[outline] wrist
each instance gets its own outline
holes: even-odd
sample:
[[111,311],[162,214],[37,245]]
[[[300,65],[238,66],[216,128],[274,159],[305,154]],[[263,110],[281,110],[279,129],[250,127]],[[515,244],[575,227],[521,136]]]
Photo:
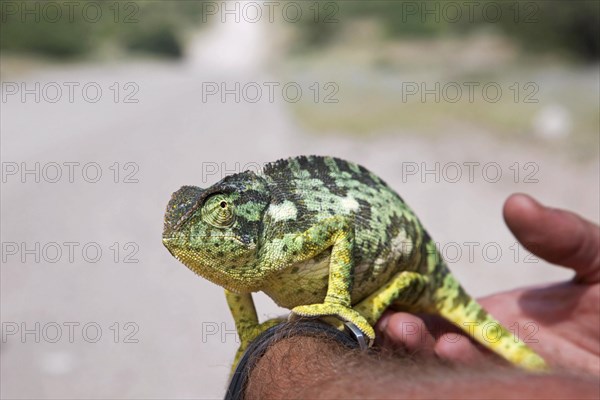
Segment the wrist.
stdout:
[[233,375],[225,399],[232,399],[255,398],[266,389],[278,387],[284,387],[288,389],[306,387],[308,385],[294,385],[293,381],[300,375],[305,375],[314,371],[314,365],[325,356],[325,360],[330,360],[331,355],[345,353],[349,350],[361,348],[366,349],[361,336],[356,335],[351,326],[345,331],[341,331],[331,325],[316,319],[303,319],[290,322],[282,323],[266,330],[250,344],[240,361]]

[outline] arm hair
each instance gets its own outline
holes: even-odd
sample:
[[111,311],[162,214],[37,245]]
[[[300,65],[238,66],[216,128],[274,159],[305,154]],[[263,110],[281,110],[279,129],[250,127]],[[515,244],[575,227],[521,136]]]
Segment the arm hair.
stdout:
[[561,371],[544,374],[533,374],[492,361],[472,366],[450,365],[432,358],[422,359],[415,357],[400,357],[396,354],[383,352],[371,353],[349,350],[331,339],[323,337],[296,336],[284,339],[274,344],[258,362],[252,371],[245,394],[247,399],[299,399],[303,398],[320,399],[372,398],[383,399],[430,399],[434,398],[453,399],[573,399],[599,399],[600,393],[598,377]]

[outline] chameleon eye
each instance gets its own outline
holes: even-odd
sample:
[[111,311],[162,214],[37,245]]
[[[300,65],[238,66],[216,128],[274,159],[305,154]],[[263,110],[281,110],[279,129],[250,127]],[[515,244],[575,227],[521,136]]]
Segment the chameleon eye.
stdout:
[[226,200],[226,196],[222,194],[217,194],[208,198],[203,205],[201,214],[204,221],[209,224],[218,228],[223,228],[231,226],[234,222],[235,218],[232,205]]

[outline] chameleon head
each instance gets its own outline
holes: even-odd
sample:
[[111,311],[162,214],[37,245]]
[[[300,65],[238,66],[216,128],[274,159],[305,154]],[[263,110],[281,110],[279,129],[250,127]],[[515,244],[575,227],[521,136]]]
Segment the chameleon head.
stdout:
[[269,202],[268,190],[262,179],[250,171],[228,177],[207,189],[190,186],[184,186],[172,195],[166,210],[163,237],[163,243],[172,255],[197,274],[227,289],[238,293],[257,290],[262,276],[257,260],[259,235],[262,229],[262,215]]

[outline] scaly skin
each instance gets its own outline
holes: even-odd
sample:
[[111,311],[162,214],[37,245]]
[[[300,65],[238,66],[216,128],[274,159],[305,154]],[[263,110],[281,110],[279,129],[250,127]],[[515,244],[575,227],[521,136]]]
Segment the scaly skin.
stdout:
[[391,306],[413,312],[428,312],[443,316],[465,331],[477,341],[513,363],[531,370],[546,369],[545,361],[499,324],[469,296],[451,274],[421,223],[403,200],[378,177],[361,166],[332,157],[302,156],[268,164],[259,175],[249,171],[229,176],[207,189],[185,186],[173,194],[165,215],[164,244],[172,254],[194,272],[225,288],[227,298],[241,342],[234,365],[250,342],[263,331],[280,320],[272,320],[259,324],[250,292],[263,291],[279,305],[291,309],[293,314],[301,316],[333,316],[354,323],[371,341],[375,336],[373,326],[387,308]]

